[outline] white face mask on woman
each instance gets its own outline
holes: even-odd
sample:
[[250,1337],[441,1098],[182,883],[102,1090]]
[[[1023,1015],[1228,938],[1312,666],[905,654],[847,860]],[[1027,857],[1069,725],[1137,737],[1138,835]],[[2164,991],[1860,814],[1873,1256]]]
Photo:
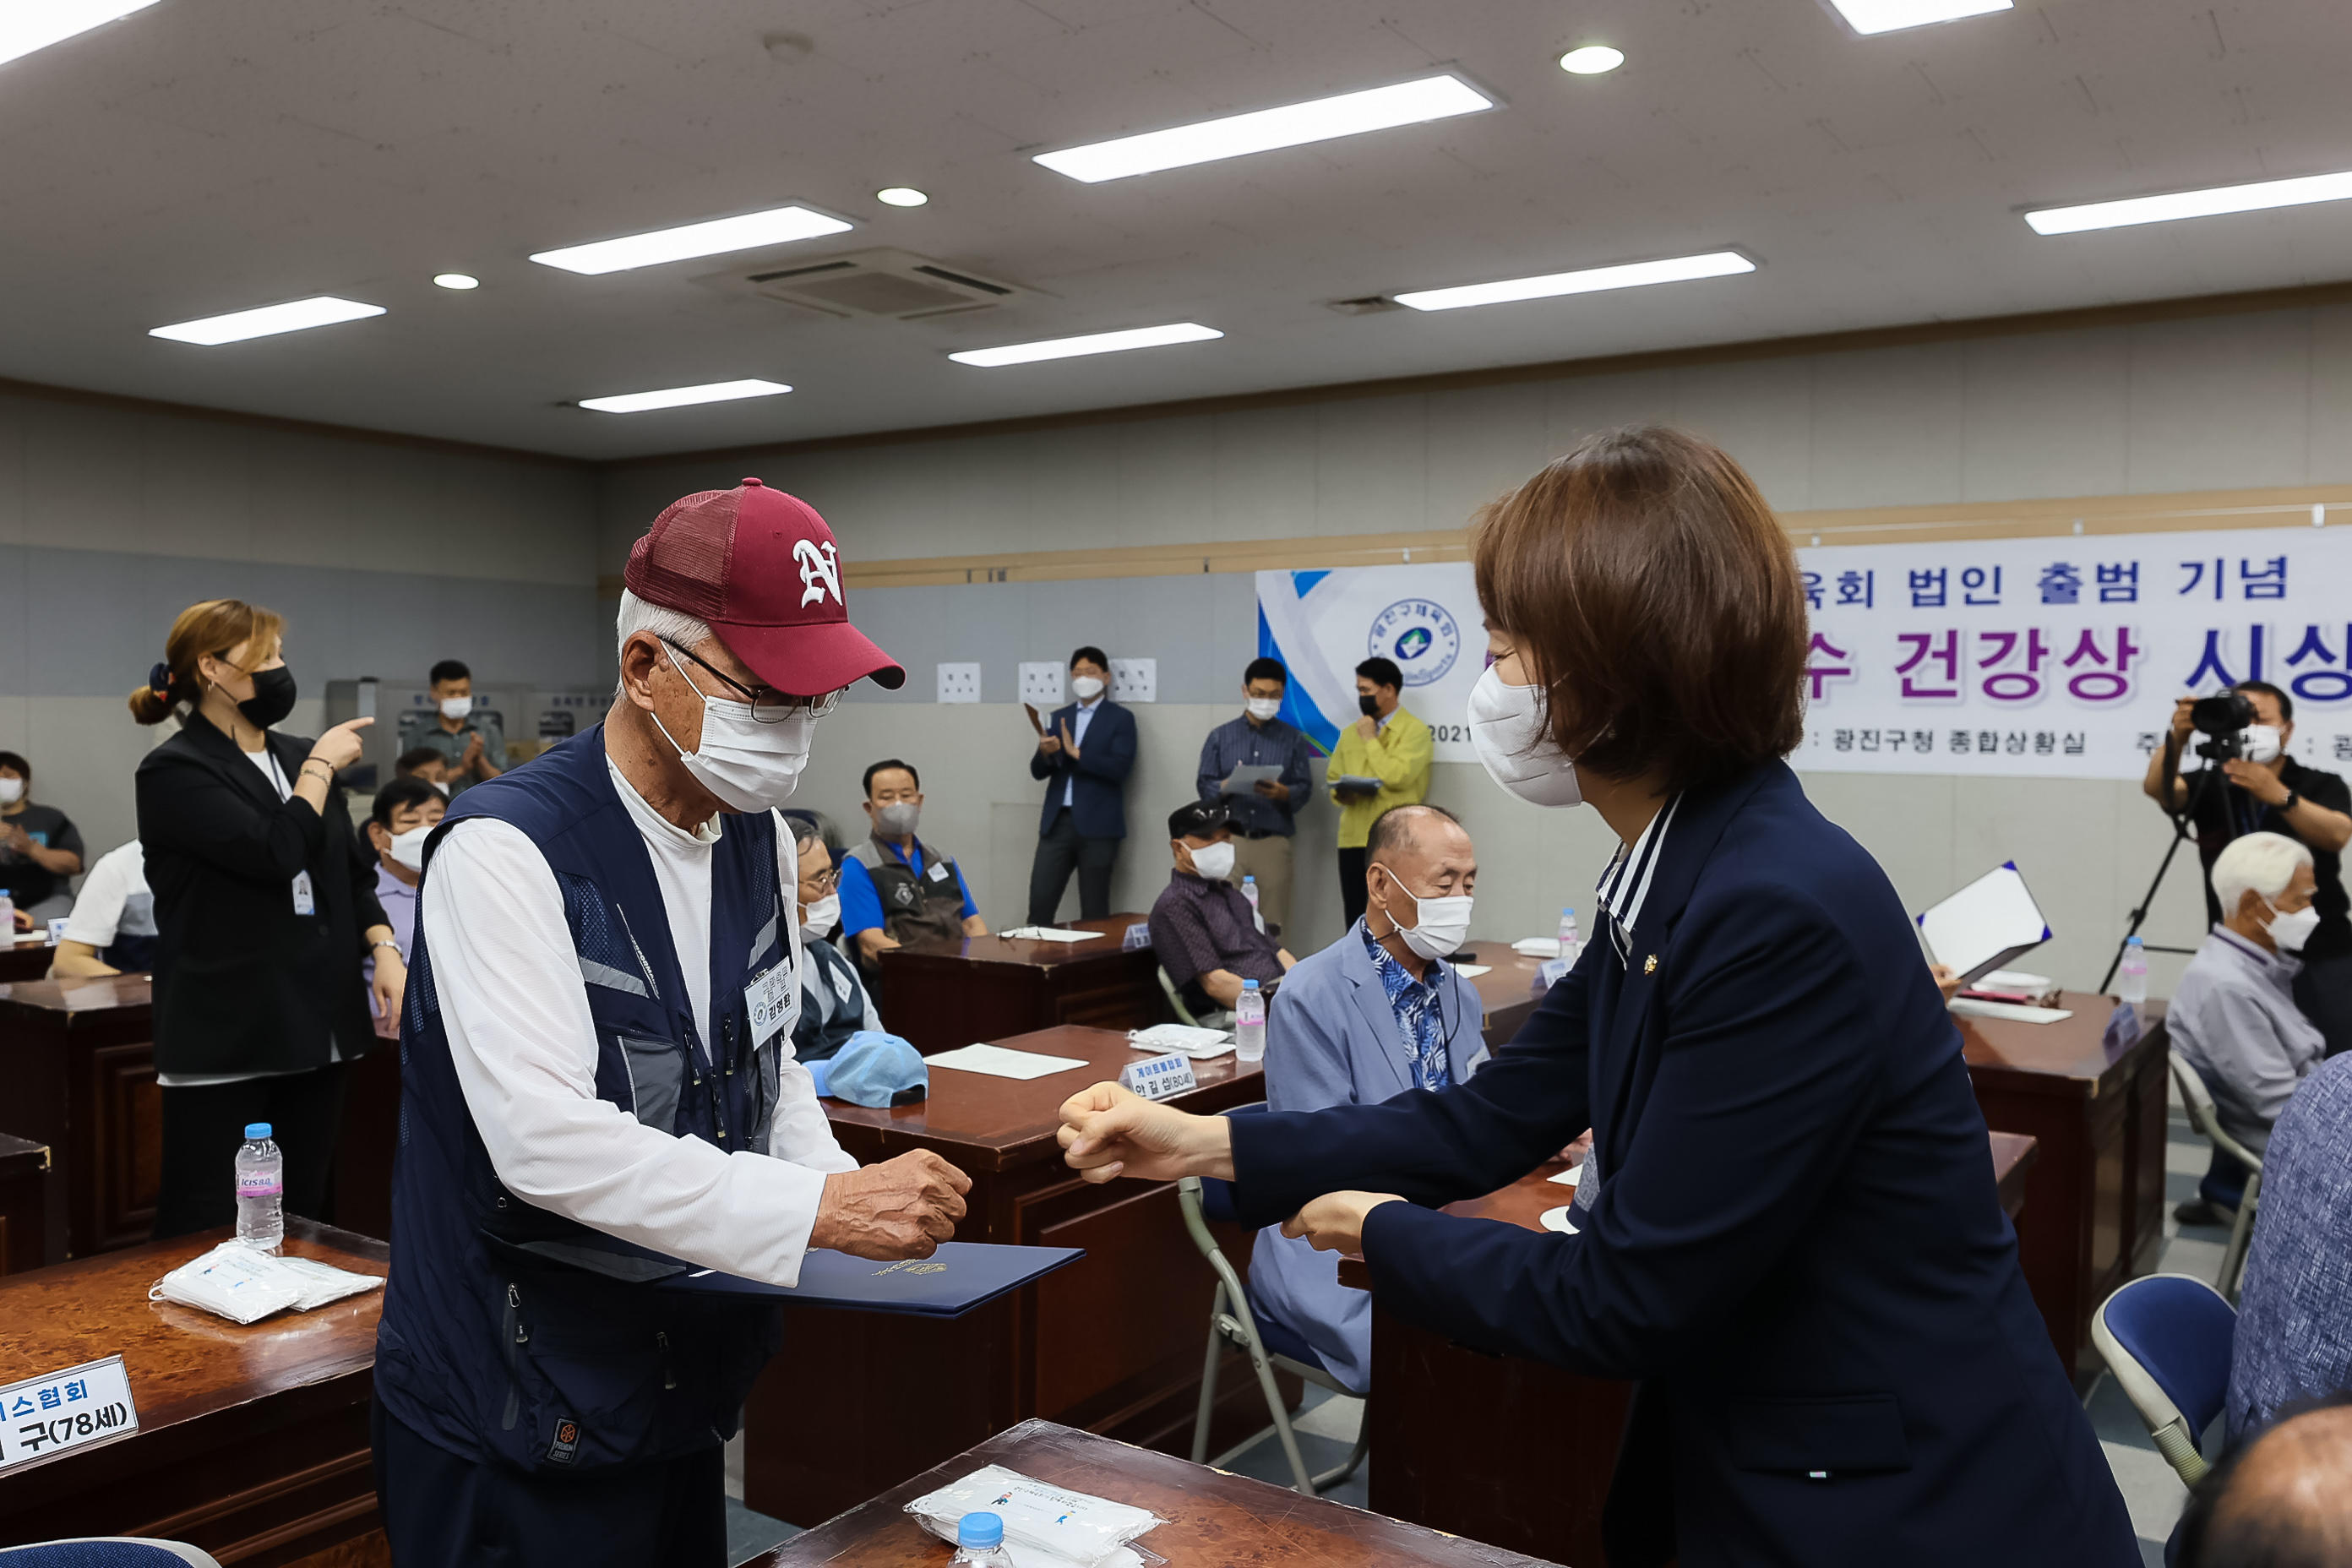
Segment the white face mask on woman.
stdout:
[[1467,702],[1468,727],[1478,758],[1494,781],[1513,795],[1541,806],[1563,807],[1581,804],[1580,789],[1573,763],[1559,750],[1549,732],[1547,707],[1541,687],[1513,687],[1502,681],[1496,666],[1490,665],[1476,682]]
[[1468,936],[1474,901],[1472,895],[1419,897],[1407,890],[1385,864],[1380,868],[1393,890],[1413,904],[1416,922],[1409,926],[1399,919],[1392,904],[1388,915],[1410,950],[1423,959],[1440,959],[1457,952]]
[[761,722],[753,717],[751,704],[708,697],[672,658],[672,665],[703,701],[704,714],[698,751],[689,753],[672,738],[656,713],[652,715],[657,727],[677,751],[688,772],[721,801],[740,812],[751,813],[780,806],[793,795],[809,753],[814,718],[804,710],[775,723]]

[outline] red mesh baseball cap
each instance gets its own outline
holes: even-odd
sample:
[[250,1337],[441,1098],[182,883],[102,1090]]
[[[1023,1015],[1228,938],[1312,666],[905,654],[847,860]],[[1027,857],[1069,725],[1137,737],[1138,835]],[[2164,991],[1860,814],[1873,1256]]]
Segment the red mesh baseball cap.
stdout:
[[638,599],[700,619],[767,685],[788,695],[820,696],[867,677],[893,690],[905,683],[905,669],[848,622],[835,536],[816,511],[800,500],[747,477],[736,489],[692,494],[667,506],[631,551],[624,583]]

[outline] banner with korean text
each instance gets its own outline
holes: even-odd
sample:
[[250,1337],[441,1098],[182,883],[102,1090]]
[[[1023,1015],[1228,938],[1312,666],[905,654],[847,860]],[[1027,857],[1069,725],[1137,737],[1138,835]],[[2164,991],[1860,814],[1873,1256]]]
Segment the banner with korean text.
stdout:
[[[2352,761],[2352,529],[2309,527],[1799,549],[1811,610],[1807,736],[1792,764],[1815,771],[2138,779],[2169,721],[2176,697],[2257,678],[2288,690],[2295,703],[2292,755],[2333,771]],[[1467,693],[1485,666],[1483,626],[1468,563],[1258,573],[1259,651],[1285,661],[1292,676],[1284,714],[1327,751],[1355,713],[1354,665],[1373,654],[1391,658],[1405,675],[1404,704],[1433,728],[1438,761],[1475,762],[1463,721]]]

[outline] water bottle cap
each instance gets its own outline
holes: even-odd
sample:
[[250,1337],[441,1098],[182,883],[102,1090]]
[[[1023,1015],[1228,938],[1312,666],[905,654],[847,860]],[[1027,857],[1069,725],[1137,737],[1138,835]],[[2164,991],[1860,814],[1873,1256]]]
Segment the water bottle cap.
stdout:
[[1243,986],[1245,991],[1255,991],[1259,989],[1259,982],[1255,979],[1245,979],[1243,983]]
[[1250,874],[1244,874],[1243,880],[1244,884],[1250,884],[1255,882],[1254,875]]
[[986,1549],[1002,1546],[1004,1531],[1001,1517],[993,1512],[973,1511],[962,1515],[958,1525],[958,1544],[961,1547]]
[[245,1135],[247,1140],[257,1141],[269,1139],[272,1135],[272,1124],[266,1122],[255,1122],[247,1124],[245,1130]]
[[2135,947],[2140,947],[2144,946],[2143,940],[2136,934],[2128,937],[2126,946]]

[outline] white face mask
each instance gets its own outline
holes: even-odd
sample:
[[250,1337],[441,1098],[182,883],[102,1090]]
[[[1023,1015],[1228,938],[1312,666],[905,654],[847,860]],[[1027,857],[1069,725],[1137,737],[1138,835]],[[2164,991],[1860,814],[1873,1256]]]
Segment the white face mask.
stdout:
[[389,852],[394,858],[410,870],[422,873],[425,864],[425,846],[437,824],[419,826],[391,836]]
[[2273,918],[2268,928],[2270,938],[2281,951],[2289,953],[2300,953],[2319,922],[2320,913],[2314,905],[2294,911],[2280,911],[2272,904]]
[[1234,850],[1231,841],[1225,841],[1197,847],[1188,847],[1193,868],[1196,874],[1209,880],[1217,881],[1229,878],[1234,867]]
[[807,931],[820,935],[833,928],[839,921],[839,899],[837,893],[832,893],[813,903],[803,905],[802,924]]
[[1580,788],[1572,762],[1563,755],[1549,732],[1546,704],[1542,688],[1507,686],[1490,664],[1473,688],[1466,712],[1473,744],[1485,769],[1503,789],[1519,798],[1541,806],[1562,807],[1581,804]]
[[1073,691],[1081,701],[1090,701],[1101,694],[1105,688],[1103,680],[1090,676],[1074,677],[1071,683]]
[[2255,763],[2265,763],[2277,759],[2283,752],[2283,735],[2279,728],[2264,725],[2252,725],[2242,731],[2242,742],[2245,761]]
[[449,796],[450,791],[449,784],[446,781],[432,781],[433,787],[446,798]]
[[1398,919],[1393,907],[1388,914],[1411,951],[1425,959],[1441,959],[1459,950],[1468,935],[1474,901],[1471,895],[1415,897],[1383,865],[1382,871],[1391,888],[1413,903],[1418,921],[1409,927]]
[[1281,707],[1281,699],[1260,699],[1253,698],[1246,700],[1245,709],[1250,717],[1262,721],[1271,721],[1277,717]]
[[462,721],[469,715],[473,709],[473,700],[469,697],[454,697],[439,700],[438,706],[442,716],[451,721]]
[[809,753],[814,720],[805,710],[776,723],[762,723],[754,718],[750,703],[709,698],[672,658],[672,664],[704,703],[704,713],[699,750],[690,753],[678,745],[655,713],[653,721],[677,752],[688,772],[720,800],[739,812],[758,812],[780,806],[793,794]]
[[0,805],[13,805],[24,797],[25,781],[17,778],[0,778]]

